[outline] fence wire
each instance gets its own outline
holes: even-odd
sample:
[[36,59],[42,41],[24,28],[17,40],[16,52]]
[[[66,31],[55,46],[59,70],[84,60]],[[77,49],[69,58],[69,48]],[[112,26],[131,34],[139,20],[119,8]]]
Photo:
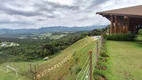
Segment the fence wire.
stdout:
[[[6,67],[7,65],[15,69],[17,69],[18,73],[18,77],[23,77],[28,78],[24,80],[52,80],[53,80],[53,77],[52,79],[50,72],[54,73],[56,74],[52,75],[54,77],[54,80],[70,80],[70,77],[65,77],[70,73],[66,73],[62,71],[64,70],[65,68],[67,72],[71,72],[70,71],[69,69],[73,66],[67,62],[73,63],[74,61],[74,57],[75,53],[71,53],[73,54],[70,54],[66,57],[60,61],[56,64],[50,64],[50,66],[46,64],[42,64],[42,65],[38,63],[31,62],[27,62],[23,63],[17,62],[21,65],[16,64],[16,62],[12,61],[12,57],[13,58],[15,57],[12,55],[0,55],[0,70],[2,71],[6,71],[7,68]],[[76,80],[89,80],[89,54],[86,60],[82,66],[81,70],[80,70],[75,79]],[[102,39],[98,39],[97,41],[96,39],[96,44],[94,46],[95,49],[91,51],[93,52],[92,55],[92,70],[96,69],[95,68],[96,63],[98,56],[98,54],[102,44]],[[84,50],[78,59],[80,60],[80,57],[85,56],[87,54],[86,51],[87,50],[86,47],[87,45],[83,48],[81,49],[86,49],[86,50]],[[60,69],[57,70],[59,71],[54,70],[55,67]],[[56,75],[60,75],[61,76],[60,78],[56,77]]]

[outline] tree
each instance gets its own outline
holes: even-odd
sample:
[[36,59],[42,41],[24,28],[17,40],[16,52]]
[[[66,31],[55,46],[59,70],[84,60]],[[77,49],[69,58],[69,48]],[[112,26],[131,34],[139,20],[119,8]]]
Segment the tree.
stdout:
[[49,55],[47,54],[51,52],[50,51],[46,49],[44,49],[43,52],[43,57],[45,57]]

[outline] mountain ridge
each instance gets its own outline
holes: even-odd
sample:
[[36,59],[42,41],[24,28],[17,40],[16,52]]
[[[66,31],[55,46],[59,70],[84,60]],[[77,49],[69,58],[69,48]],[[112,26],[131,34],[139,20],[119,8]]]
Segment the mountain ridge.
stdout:
[[51,32],[62,32],[66,31],[70,32],[81,31],[87,31],[95,29],[98,29],[106,27],[106,25],[95,25],[91,26],[79,27],[74,27],[60,26],[44,27],[42,27],[38,29],[0,29],[0,33],[38,33]]

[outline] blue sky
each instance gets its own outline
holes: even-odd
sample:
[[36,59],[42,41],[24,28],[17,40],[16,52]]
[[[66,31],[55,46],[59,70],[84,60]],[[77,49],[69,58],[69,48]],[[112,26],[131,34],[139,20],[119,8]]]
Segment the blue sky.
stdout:
[[142,0],[0,0],[0,28],[21,29],[19,28],[36,28],[52,26],[66,26],[70,27],[75,26],[81,26],[100,25],[104,25],[109,24],[109,21],[99,15],[96,15],[96,12],[107,10],[120,8],[125,7],[138,5],[142,5]]

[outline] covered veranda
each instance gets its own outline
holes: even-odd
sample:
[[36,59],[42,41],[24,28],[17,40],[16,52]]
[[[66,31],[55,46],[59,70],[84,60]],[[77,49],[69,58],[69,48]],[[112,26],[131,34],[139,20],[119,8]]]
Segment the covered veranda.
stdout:
[[99,12],[95,13],[101,15],[106,18],[111,22],[110,25],[110,31],[109,29],[110,34],[123,33],[127,33],[129,32],[134,33],[138,33],[138,30],[142,28],[142,5],[138,5],[140,6],[136,6],[124,8],[112,10]]

